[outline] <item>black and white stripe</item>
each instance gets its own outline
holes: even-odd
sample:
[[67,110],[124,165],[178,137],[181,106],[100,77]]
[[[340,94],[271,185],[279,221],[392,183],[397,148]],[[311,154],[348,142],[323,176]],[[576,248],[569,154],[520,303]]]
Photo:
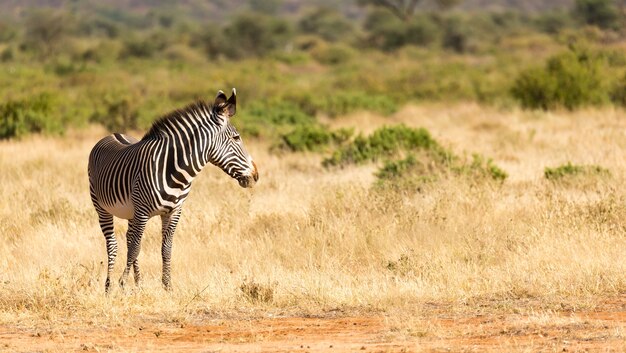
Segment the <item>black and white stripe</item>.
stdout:
[[127,235],[128,254],[126,266],[119,285],[124,285],[132,265],[136,284],[141,279],[137,259],[145,226],[149,218],[160,214],[163,225],[162,233],[163,285],[170,290],[170,265],[173,235],[181,213],[181,207],[189,193],[192,181],[205,166],[210,163],[215,165],[237,180],[242,187],[252,187],[258,179],[258,171],[251,157],[245,149],[240,136],[230,121],[236,110],[236,92],[234,88],[231,97],[227,98],[220,90],[213,104],[200,101],[173,112],[156,121],[140,141],[128,136],[116,133],[108,136],[99,141],[91,151],[88,168],[91,198],[99,217],[100,226],[105,237],[108,257],[108,269],[105,287],[107,293],[110,288],[110,279],[117,253],[117,242],[114,235],[113,216],[130,220]]

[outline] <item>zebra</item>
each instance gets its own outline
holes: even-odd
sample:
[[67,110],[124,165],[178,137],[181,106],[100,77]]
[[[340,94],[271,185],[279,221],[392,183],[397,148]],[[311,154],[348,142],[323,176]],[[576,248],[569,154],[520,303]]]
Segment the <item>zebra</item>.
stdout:
[[234,87],[229,98],[220,90],[212,104],[201,100],[169,113],[155,121],[141,140],[117,132],[98,141],[90,153],[88,165],[89,189],[92,202],[98,215],[100,227],[105,238],[108,260],[107,275],[105,283],[105,293],[109,294],[112,275],[118,248],[114,232],[113,216],[128,220],[127,243],[127,260],[125,269],[119,281],[121,287],[125,286],[131,266],[133,267],[135,284],[139,285],[141,277],[138,261],[141,240],[147,221],[158,214],[162,221],[162,284],[167,291],[171,290],[171,256],[173,236],[181,214],[182,206],[190,191],[192,182],[208,162],[219,167],[245,188],[253,187],[259,177],[256,165],[246,150],[239,134],[230,121],[236,111],[236,91]]

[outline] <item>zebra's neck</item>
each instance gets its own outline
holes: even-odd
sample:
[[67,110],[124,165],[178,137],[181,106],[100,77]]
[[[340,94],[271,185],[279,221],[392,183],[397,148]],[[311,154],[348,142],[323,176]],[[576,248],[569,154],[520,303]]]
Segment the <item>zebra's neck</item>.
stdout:
[[149,140],[158,143],[161,147],[160,159],[166,167],[165,173],[170,176],[172,181],[180,187],[187,187],[195,177],[208,163],[208,153],[215,130],[211,112],[211,107],[202,102],[197,102],[183,109],[175,111],[156,121],[142,140]]

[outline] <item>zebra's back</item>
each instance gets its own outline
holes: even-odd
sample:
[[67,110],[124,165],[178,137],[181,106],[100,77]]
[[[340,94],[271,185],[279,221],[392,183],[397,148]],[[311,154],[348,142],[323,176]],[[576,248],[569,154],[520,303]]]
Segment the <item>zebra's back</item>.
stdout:
[[96,144],[90,153],[88,167],[91,198],[96,207],[100,206],[116,217],[127,219],[132,219],[134,214],[134,207],[131,196],[134,179],[138,168],[135,158],[129,158],[136,153],[138,140],[130,136],[117,133],[105,137]]

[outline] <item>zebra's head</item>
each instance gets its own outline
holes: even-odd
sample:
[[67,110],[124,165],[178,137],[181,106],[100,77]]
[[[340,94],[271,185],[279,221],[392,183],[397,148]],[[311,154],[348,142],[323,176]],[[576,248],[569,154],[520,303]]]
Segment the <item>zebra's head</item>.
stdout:
[[209,161],[220,168],[234,179],[236,179],[241,187],[253,187],[259,177],[257,168],[250,155],[247,151],[239,134],[235,127],[231,124],[230,119],[235,115],[236,109],[236,90],[233,88],[231,95],[229,99],[220,89],[215,99],[212,109],[212,114],[217,126],[217,130],[214,136],[214,144],[211,152],[209,156]]

